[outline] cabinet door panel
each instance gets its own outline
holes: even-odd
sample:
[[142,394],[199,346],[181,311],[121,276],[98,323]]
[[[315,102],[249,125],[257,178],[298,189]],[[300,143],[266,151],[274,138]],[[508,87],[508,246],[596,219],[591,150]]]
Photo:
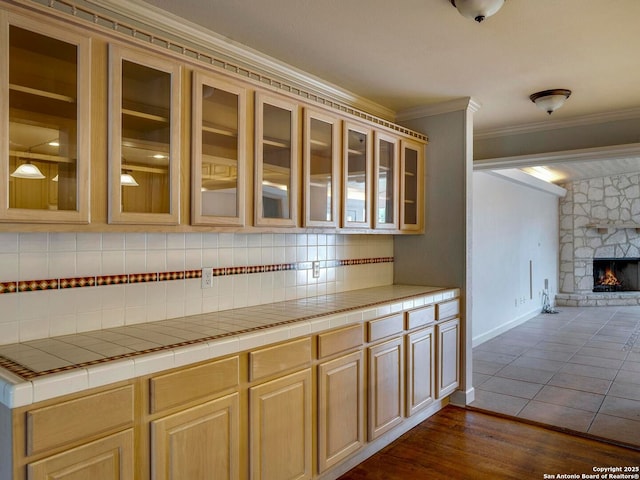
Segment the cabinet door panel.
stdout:
[[157,480],[178,480],[194,478],[233,479],[238,478],[239,466],[239,405],[238,394],[233,394],[152,422],[152,477]]
[[110,99],[109,202],[109,223],[175,224],[179,223],[180,100],[181,66],[176,62],[112,44],[109,51],[110,57],[109,88]]
[[321,226],[334,227],[338,225],[338,184],[340,121],[335,117],[306,108],[304,115],[304,226]]
[[407,232],[421,232],[424,228],[424,145],[404,139],[401,141],[400,192],[400,230]]
[[250,477],[255,480],[278,480],[309,479],[312,474],[311,461],[312,457],[311,398],[311,370],[307,369],[300,372],[250,388]]
[[410,416],[432,402],[434,398],[434,378],[433,374],[435,355],[434,334],[434,329],[431,327],[407,335],[407,416]]
[[322,364],[318,367],[318,436],[319,470],[321,472],[333,466],[360,448],[364,442],[364,420],[363,355],[362,350]]
[[193,114],[192,163],[192,225],[244,225],[245,207],[246,119],[246,92],[244,88],[226,83],[196,71],[193,77],[193,99],[192,110]]
[[27,465],[27,479],[32,480],[134,480],[134,437],[133,430],[128,430],[41,460]]
[[438,371],[437,379],[438,399],[449,394],[455,390],[459,383],[459,319],[453,319],[437,325]]
[[343,150],[343,198],[342,227],[365,228],[371,228],[371,204],[372,160],[371,154],[372,130],[366,127],[345,122],[344,127]]
[[256,93],[255,119],[256,123],[255,202],[255,223],[259,226],[297,226],[298,188],[298,136],[299,132],[298,119],[298,104],[282,99]]
[[404,356],[403,341],[401,337],[369,348],[369,397],[368,430],[369,440],[373,440],[402,422],[404,398]]
[[398,214],[399,210],[398,199],[398,192],[399,188],[398,177],[399,166],[398,145],[399,143],[397,138],[380,132],[376,132],[376,139],[374,157],[375,157],[374,182],[374,228],[379,229],[398,229]]
[[0,38],[7,39],[0,47],[0,95],[8,101],[0,102],[0,121],[4,127],[0,129],[0,221],[66,223],[88,223],[89,216],[90,114],[91,89],[90,74],[90,40],[66,28],[60,28],[8,13],[0,23]]

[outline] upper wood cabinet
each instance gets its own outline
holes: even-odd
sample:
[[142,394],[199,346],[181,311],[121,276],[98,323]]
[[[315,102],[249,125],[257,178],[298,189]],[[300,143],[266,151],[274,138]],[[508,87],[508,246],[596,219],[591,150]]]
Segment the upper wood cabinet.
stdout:
[[180,109],[181,79],[181,67],[179,63],[142,51],[111,44],[109,50],[109,98],[110,102],[109,111],[109,223],[158,224],[179,224]]
[[255,99],[255,130],[256,134],[255,151],[255,222],[256,226],[297,226],[298,188],[298,165],[299,161],[298,142],[299,129],[298,122],[298,103],[256,92]]
[[422,231],[424,227],[424,145],[418,142],[402,139],[401,144],[400,184],[400,230],[407,232],[415,232]]
[[247,118],[246,111],[246,90],[242,87],[230,84],[196,71],[193,76],[192,129],[192,186],[191,190],[192,208],[192,225],[233,225],[242,226],[245,222],[245,179]]
[[374,229],[398,229],[399,205],[398,199],[399,183],[398,177],[399,167],[399,141],[397,137],[376,131],[375,135],[374,164]]
[[342,226],[346,228],[371,228],[371,200],[372,178],[372,165],[371,147],[373,132],[371,128],[362,125],[345,122],[343,140],[343,198]]
[[90,40],[68,28],[60,28],[17,15],[0,12],[0,157],[0,221],[43,223],[88,223],[89,217],[90,113],[91,84],[90,79]]
[[337,117],[306,108],[304,114],[303,176],[304,194],[304,226],[338,227],[338,204],[339,192],[338,188],[340,157],[340,121]]

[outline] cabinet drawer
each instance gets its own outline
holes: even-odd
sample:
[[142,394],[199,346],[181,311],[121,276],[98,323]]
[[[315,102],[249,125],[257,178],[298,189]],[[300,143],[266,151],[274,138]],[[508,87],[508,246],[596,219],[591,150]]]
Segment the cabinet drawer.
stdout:
[[450,301],[444,302],[437,305],[436,315],[436,319],[440,320],[458,315],[460,311],[460,304],[459,299],[455,299]]
[[311,361],[311,337],[276,346],[263,349],[249,353],[249,359],[250,381],[252,381],[266,377],[298,367],[303,367],[309,365]]
[[27,427],[27,455],[35,454],[118,428],[132,425],[134,418],[134,390],[132,384],[117,389],[96,394],[29,411],[26,415]]
[[194,401],[237,386],[239,382],[239,361],[237,356],[205,364],[154,377],[149,381],[150,389],[151,412],[153,413]]
[[402,332],[404,327],[403,314],[399,314],[371,321],[368,323],[368,341],[371,342]]
[[414,310],[407,312],[406,317],[406,329],[409,330],[432,323],[435,319],[435,308],[432,304],[430,306]]
[[363,344],[363,338],[362,325],[359,324],[338,330],[318,335],[318,357],[322,358],[360,346]]

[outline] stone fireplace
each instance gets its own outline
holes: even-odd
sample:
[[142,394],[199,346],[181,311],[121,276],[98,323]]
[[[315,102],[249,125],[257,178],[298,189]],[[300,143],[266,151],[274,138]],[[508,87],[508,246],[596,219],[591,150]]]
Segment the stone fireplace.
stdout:
[[[637,275],[637,261],[640,257],[640,173],[635,173],[583,180],[579,180],[562,185],[568,192],[560,201],[560,259],[559,292],[556,298],[556,305],[586,306],[607,305],[640,305],[640,294]],[[599,277],[607,272],[601,272],[601,264],[595,260],[607,261],[616,260],[625,268],[635,262],[635,289],[614,285],[609,288],[596,288]],[[631,280],[625,274],[624,283],[629,287]]]

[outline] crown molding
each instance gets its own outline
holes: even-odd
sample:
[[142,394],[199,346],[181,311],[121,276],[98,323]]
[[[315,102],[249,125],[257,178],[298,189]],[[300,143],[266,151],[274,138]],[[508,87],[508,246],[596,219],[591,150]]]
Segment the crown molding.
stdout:
[[587,115],[564,119],[544,121],[501,128],[475,131],[474,136],[474,140],[482,140],[512,135],[525,134],[558,129],[591,125],[624,120],[635,119],[640,118],[640,108],[631,108],[622,110]]
[[575,161],[593,161],[610,160],[640,157],[640,143],[627,144],[600,147],[534,154],[474,160],[474,170],[487,170],[509,168],[509,167],[518,168],[536,165],[550,165]]
[[290,82],[295,83],[318,94],[339,102],[345,103],[355,108],[394,122],[395,112],[391,109],[341,88],[256,50],[229,39],[201,26],[168,12],[139,0],[85,0],[90,4],[144,25],[160,29],[165,33],[187,41],[198,47],[211,50],[223,56],[229,57],[251,69],[261,71],[273,76],[283,78]]
[[448,101],[432,104],[414,107],[399,111],[397,113],[395,118],[396,122],[411,120],[431,116],[465,110],[469,110],[473,113],[477,112],[482,105],[471,97],[464,97]]

